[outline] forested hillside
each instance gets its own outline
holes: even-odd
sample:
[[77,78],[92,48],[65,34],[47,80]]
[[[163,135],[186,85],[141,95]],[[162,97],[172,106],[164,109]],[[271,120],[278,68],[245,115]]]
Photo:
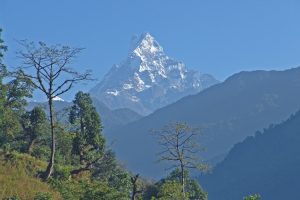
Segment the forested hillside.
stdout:
[[282,123],[277,125],[273,125],[261,132],[256,132],[255,137],[249,137],[244,141],[235,145],[224,161],[217,165],[212,174],[201,178],[202,182],[209,193],[209,200],[237,200],[242,198],[245,194],[260,193],[263,200],[280,200],[287,199],[292,200],[300,199],[299,191],[300,187],[299,183],[300,175],[299,167],[300,165],[300,112],[298,112]]

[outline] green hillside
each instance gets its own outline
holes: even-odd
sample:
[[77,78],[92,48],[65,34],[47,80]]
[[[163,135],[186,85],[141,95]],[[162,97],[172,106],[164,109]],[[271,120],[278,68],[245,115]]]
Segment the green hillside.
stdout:
[[0,152],[0,199],[4,199],[10,197],[16,196],[23,200],[32,200],[39,193],[49,193],[53,198],[53,200],[62,199],[60,193],[51,188],[49,184],[43,182],[37,177],[39,172],[42,170],[44,170],[47,164],[46,163],[26,154],[14,153],[7,154],[3,152]]

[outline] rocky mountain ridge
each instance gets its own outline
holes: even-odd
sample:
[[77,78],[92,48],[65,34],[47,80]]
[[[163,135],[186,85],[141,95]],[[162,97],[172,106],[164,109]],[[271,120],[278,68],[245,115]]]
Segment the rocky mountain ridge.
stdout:
[[134,37],[131,42],[130,50],[127,58],[118,65],[114,65],[99,84],[98,84],[90,91],[91,95],[104,103],[111,109],[128,108],[143,115],[149,114],[158,109],[176,101],[185,96],[197,93],[206,88],[219,82],[212,76],[208,74],[202,74],[196,71],[187,69],[183,63],[169,57],[165,54],[163,49],[151,34],[146,33],[141,35],[141,37]]

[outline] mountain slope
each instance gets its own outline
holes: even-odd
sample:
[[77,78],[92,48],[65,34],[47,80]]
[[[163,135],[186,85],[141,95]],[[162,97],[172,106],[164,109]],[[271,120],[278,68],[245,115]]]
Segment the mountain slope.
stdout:
[[139,38],[133,38],[129,54],[127,59],[118,65],[114,65],[99,84],[94,87],[90,92],[94,97],[103,102],[111,109],[128,108],[143,115],[148,114],[159,108],[174,102],[182,97],[190,94],[194,94],[214,84],[219,82],[209,74],[201,74],[198,72],[186,69],[184,64],[168,57],[164,52],[162,47],[158,43],[148,32]]
[[293,200],[300,199],[300,187],[299,182],[300,176],[300,172],[299,168],[300,164],[300,111],[280,125],[272,126],[263,133],[257,133],[255,137],[250,137],[241,143],[234,146],[224,161],[217,165],[212,174],[202,178],[201,182],[205,187],[209,194],[210,200],[239,200],[247,194],[260,193],[263,200],[279,200],[286,199]]
[[142,116],[135,112],[127,108],[112,110],[111,110],[108,108],[101,102],[94,98],[92,98],[93,102],[93,104],[96,108],[97,112],[99,113],[104,126],[104,132],[105,132],[109,129],[110,129],[124,125],[142,118]]
[[193,126],[200,127],[203,134],[200,143],[208,150],[203,154],[205,159],[212,159],[223,154],[228,152],[233,145],[243,140],[248,136],[272,123],[280,122],[294,112],[300,108],[300,68],[281,71],[264,71],[242,72],[232,76],[222,83],[211,87],[203,91],[196,95],[192,95],[184,98],[175,103],[158,110],[150,115],[127,125],[118,130],[114,130],[109,134],[118,140],[115,146],[117,156],[126,163],[129,168],[135,171],[151,176],[158,177],[163,174],[163,167],[156,164],[158,147],[154,138],[148,132],[153,128],[159,128],[169,122],[179,121],[186,122]]

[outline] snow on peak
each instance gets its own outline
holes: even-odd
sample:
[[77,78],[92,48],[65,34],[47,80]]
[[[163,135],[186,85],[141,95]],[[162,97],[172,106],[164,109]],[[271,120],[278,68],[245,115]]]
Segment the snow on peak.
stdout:
[[155,39],[150,33],[145,33],[140,36],[141,37],[133,36],[129,56],[131,60],[130,62],[133,63],[137,63],[139,64],[134,64],[134,66],[138,71],[138,73],[143,73],[148,72],[148,76],[153,84],[155,82],[158,76],[165,78],[167,78],[167,71],[165,68],[165,63],[169,58],[165,54],[162,47],[159,44]]
[[117,65],[114,65],[101,82],[96,87],[91,90],[91,94],[112,109],[123,108],[129,108],[141,114],[148,114],[161,107],[173,102],[186,95],[193,94],[218,82],[218,81],[211,76],[204,77],[203,75],[195,71],[188,70],[183,63],[169,57],[164,53],[163,49],[151,34],[145,33],[140,36],[132,36],[130,51],[128,56],[124,61]]
[[54,101],[64,101],[61,97],[57,96],[52,99]]
[[163,49],[159,44],[154,38],[153,36],[148,33],[145,33],[141,35],[141,36],[138,40],[137,37],[133,37],[132,42],[132,46],[130,49],[130,51],[138,56],[139,56],[142,58],[148,54],[163,54]]

